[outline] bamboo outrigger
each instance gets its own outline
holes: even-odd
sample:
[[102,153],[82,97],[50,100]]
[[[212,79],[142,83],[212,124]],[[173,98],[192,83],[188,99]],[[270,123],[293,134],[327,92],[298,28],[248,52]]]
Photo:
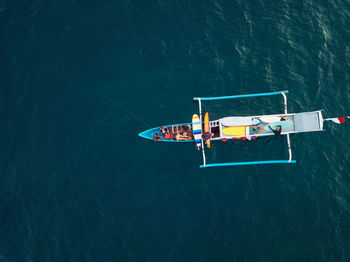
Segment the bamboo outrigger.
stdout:
[[[265,164],[286,164],[297,163],[292,158],[292,152],[290,140],[290,134],[306,132],[323,131],[323,121],[335,119],[323,119],[322,110],[312,111],[314,112],[290,113],[287,112],[287,95],[288,91],[286,91],[241,95],[213,97],[194,97],[193,100],[198,102],[199,108],[199,121],[195,120],[198,116],[194,115],[192,123],[174,124],[152,128],[140,133],[139,136],[150,140],[166,142],[191,142],[196,141],[198,149],[202,149],[203,163],[200,168],[210,167],[227,166]],[[250,140],[258,137],[275,135],[276,134],[285,135],[287,139],[289,158],[288,160],[273,160],[223,163],[206,163],[205,148],[205,140],[209,140],[208,147],[210,146],[210,141],[234,139],[245,139]],[[203,123],[202,119],[202,101],[208,101],[267,96],[273,95],[282,95],[284,100],[284,113],[271,115],[263,115],[239,117],[234,116],[222,118],[214,121],[209,121],[209,127],[210,131],[204,139],[202,136],[203,131],[208,129],[207,123]],[[202,125],[202,130],[199,129]]]

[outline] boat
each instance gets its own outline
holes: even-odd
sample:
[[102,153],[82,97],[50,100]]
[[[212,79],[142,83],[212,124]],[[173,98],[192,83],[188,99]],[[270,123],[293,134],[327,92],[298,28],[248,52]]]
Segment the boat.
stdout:
[[[297,163],[292,158],[292,152],[290,140],[290,134],[323,131],[323,122],[331,120],[338,123],[338,119],[344,122],[344,118],[332,118],[324,119],[321,110],[309,112],[291,113],[287,113],[287,96],[288,90],[282,91],[253,94],[212,97],[194,97],[193,100],[198,101],[199,109],[199,115],[194,114],[192,118],[192,123],[171,124],[157,127],[146,130],[138,134],[140,137],[157,142],[175,142],[179,143],[186,142],[195,142],[197,149],[202,151],[203,159],[203,163],[199,168],[226,166],[251,165],[258,164],[288,164]],[[209,149],[212,141],[222,141],[242,139],[243,140],[252,140],[261,137],[273,136],[276,135],[286,135],[289,155],[289,160],[276,160],[254,161],[239,162],[219,163],[207,163],[205,155],[205,143]],[[282,95],[284,100],[284,112],[279,114],[246,116],[230,116],[215,120],[209,121],[209,113],[206,112],[204,122],[202,119],[202,101],[208,101],[256,97],[269,96],[274,95]],[[165,139],[164,132],[167,132],[167,139]]]

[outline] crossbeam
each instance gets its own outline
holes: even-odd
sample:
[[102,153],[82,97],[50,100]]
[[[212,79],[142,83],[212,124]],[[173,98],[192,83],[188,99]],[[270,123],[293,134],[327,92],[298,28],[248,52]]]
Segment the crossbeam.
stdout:
[[240,162],[235,162],[221,163],[217,163],[202,165],[200,165],[200,168],[215,167],[234,166],[248,165],[265,164],[287,164],[296,163],[296,160],[269,160],[265,161],[258,161]]
[[[289,162],[293,161],[292,160],[292,153],[290,139],[290,134],[285,135],[287,136],[287,142],[289,154]],[[281,93],[284,99],[284,113],[287,114],[287,98],[284,91],[281,92]]]
[[[206,160],[205,153],[204,144],[202,136],[201,137],[201,142],[203,161],[203,165],[205,168],[206,164]],[[198,99],[199,107],[199,116],[201,125],[202,127],[202,114],[201,103],[201,99]]]
[[268,96],[275,95],[279,95],[283,94],[288,93],[288,89],[284,91],[273,92],[263,93],[252,94],[240,95],[227,96],[211,97],[194,97],[193,100],[200,100],[204,101],[217,100],[231,99],[244,98],[255,97]]

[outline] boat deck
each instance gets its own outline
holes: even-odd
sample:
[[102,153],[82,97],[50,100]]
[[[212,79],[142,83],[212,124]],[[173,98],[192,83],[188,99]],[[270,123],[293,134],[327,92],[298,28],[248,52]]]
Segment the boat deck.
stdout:
[[[278,126],[280,126],[282,130],[281,134],[294,133],[306,132],[315,131],[321,131],[323,128],[322,121],[323,123],[321,111],[315,111],[313,112],[308,112],[292,114],[272,115],[267,117],[276,117],[280,121],[266,122],[262,121],[258,123],[252,123],[255,118],[262,118],[265,116],[249,117],[230,117],[218,120],[219,132],[223,138],[230,138],[234,137],[247,136],[274,135],[274,133],[269,127],[269,126],[274,129]],[[226,130],[231,128],[230,132],[222,130]],[[216,125],[216,123],[212,125]]]
[[192,130],[192,126],[190,125],[174,125],[169,127],[168,126],[170,133],[170,140],[175,140],[176,142],[176,135],[179,134],[183,136],[187,136],[189,138],[187,139],[179,139],[182,140],[192,140],[194,139]]

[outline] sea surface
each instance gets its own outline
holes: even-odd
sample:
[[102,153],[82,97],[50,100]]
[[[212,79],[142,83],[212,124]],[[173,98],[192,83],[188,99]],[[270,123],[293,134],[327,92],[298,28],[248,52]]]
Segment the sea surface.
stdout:
[[[244,94],[288,90],[288,112],[302,112],[322,109],[325,117],[350,116],[350,2],[343,0],[298,1],[202,0],[94,0],[0,0],[0,261],[238,261],[350,261],[350,119],[342,125],[326,122],[324,132],[291,135],[294,164],[248,166],[199,169],[202,159],[192,143],[154,143],[138,137],[138,133],[146,129],[166,124],[190,122],[193,113],[198,113],[198,104],[192,101],[192,97]],[[245,141],[213,142],[211,150],[206,150],[208,163],[238,161],[288,159],[287,141],[284,136]],[[283,97],[278,96],[203,103],[203,110],[209,112],[211,119],[232,115],[266,114],[283,112]]]

